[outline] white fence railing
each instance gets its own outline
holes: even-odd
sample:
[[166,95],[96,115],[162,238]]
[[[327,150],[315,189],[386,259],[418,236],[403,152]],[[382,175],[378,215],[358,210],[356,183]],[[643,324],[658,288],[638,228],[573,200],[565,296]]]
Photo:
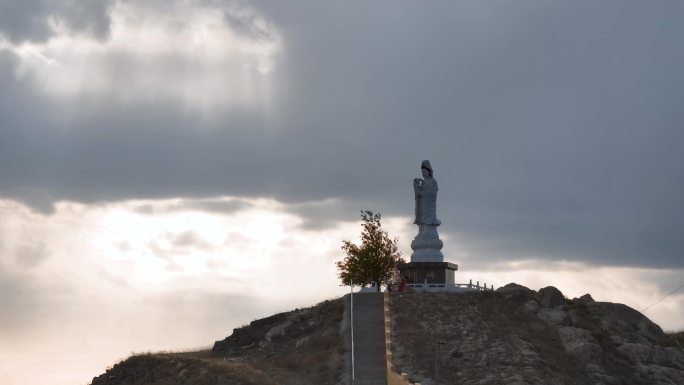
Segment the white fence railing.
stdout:
[[428,283],[426,279],[425,282],[421,284],[417,284],[413,283],[405,285],[417,291],[443,291],[456,292],[477,291],[494,290],[494,286],[492,284],[489,288],[485,282],[481,287],[478,280],[474,285],[471,279],[469,283],[450,283],[444,284]]

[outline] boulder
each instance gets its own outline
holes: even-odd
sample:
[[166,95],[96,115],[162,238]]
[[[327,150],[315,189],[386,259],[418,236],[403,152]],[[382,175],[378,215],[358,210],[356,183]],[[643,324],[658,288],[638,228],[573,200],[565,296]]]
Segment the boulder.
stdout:
[[648,363],[652,361],[653,352],[653,348],[654,347],[636,343],[625,343],[620,346],[617,349],[622,355],[628,358],[631,362],[636,363]]
[[532,313],[536,313],[539,309],[540,307],[539,303],[535,300],[532,299],[525,303],[524,306],[525,310],[526,310]]
[[653,351],[652,362],[657,365],[662,366],[674,368],[684,372],[684,352],[680,349],[676,347],[668,347],[654,346]]
[[537,293],[537,299],[542,307],[554,307],[559,306],[565,304],[565,298],[561,291],[556,288],[552,286],[548,286],[539,290]]
[[541,308],[537,313],[537,317],[543,320],[550,326],[566,326],[570,324],[570,321],[568,317],[568,313],[560,307],[554,308]]
[[516,283],[509,283],[505,285],[496,289],[496,292],[507,293],[509,292],[520,291],[528,292],[532,290]]
[[587,294],[581,296],[578,300],[579,303],[584,304],[595,303],[595,301],[591,296],[591,295],[587,293]]
[[575,309],[571,309],[567,312],[570,323],[570,326],[576,326],[580,325],[580,321],[582,318],[579,312]]
[[566,326],[561,326],[558,329],[560,339],[563,346],[568,353],[585,362],[594,361],[601,356],[603,350],[596,340],[589,331],[581,328]]
[[505,298],[510,299],[523,299],[527,298],[532,299],[535,297],[535,292],[527,287],[514,283],[510,283],[506,285],[497,289],[496,292],[503,293]]

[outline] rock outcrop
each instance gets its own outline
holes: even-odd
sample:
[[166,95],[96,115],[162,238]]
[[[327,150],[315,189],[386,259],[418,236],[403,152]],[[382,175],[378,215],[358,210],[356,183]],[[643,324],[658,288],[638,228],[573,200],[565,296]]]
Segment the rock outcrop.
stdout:
[[[391,316],[395,366],[400,370],[411,374],[414,380],[426,385],[433,384],[437,371],[440,384],[645,384],[684,384],[684,354],[676,339],[665,334],[659,327],[637,311],[621,304],[596,302],[588,294],[576,299],[567,299],[556,287],[546,287],[537,292],[516,284],[509,284],[493,292],[475,292],[463,294],[437,293],[396,294],[392,296]],[[437,356],[437,342],[441,353]]]

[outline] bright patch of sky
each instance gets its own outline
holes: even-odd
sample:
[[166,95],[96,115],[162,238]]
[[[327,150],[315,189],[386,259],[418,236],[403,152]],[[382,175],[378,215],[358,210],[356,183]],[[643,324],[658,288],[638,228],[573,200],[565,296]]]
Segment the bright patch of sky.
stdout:
[[[93,206],[60,201],[53,216],[40,215],[13,201],[1,200],[0,204],[2,239],[0,284],[11,297],[3,297],[0,333],[4,342],[0,352],[1,372],[15,384],[49,383],[53,384],[82,383],[132,351],[187,348],[207,345],[230,334],[234,327],[280,310],[312,305],[317,301],[341,295],[346,291],[337,284],[333,262],[340,256],[338,240],[356,233],[357,224],[347,223],[325,231],[305,231],[299,228],[303,220],[286,212],[278,202],[258,200],[247,202],[249,208],[224,215],[184,207],[196,203],[189,200],[133,201],[101,206]],[[214,202],[230,202],[233,198],[216,198]],[[35,366],[41,370],[25,371],[26,366]],[[151,208],[157,212],[152,215],[145,212]],[[72,346],[63,353],[64,346]]]
[[51,24],[55,34],[44,42],[1,43],[0,48],[8,49],[19,55],[22,60],[17,75],[31,78],[39,89],[55,99],[68,99],[97,96],[122,103],[179,102],[188,109],[208,113],[220,108],[234,109],[259,106],[262,110],[267,108],[271,95],[272,73],[277,70],[277,57],[282,48],[282,39],[276,27],[248,5],[233,3],[226,5],[174,0],[165,2],[161,9],[158,4],[132,1],[115,2],[110,11],[110,36],[104,40],[71,30],[56,17]]

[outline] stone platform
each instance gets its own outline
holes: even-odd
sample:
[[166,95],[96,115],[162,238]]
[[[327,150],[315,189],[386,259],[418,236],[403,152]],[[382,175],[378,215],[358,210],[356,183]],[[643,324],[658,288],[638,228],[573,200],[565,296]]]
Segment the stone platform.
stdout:
[[446,262],[408,262],[410,263],[399,264],[398,268],[400,272],[400,276],[405,279],[406,283],[411,284],[430,284],[449,285],[455,283],[454,272],[459,269],[457,264]]

